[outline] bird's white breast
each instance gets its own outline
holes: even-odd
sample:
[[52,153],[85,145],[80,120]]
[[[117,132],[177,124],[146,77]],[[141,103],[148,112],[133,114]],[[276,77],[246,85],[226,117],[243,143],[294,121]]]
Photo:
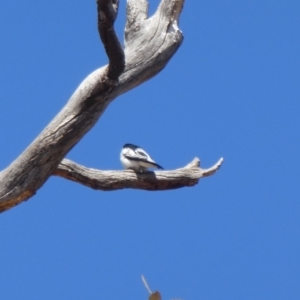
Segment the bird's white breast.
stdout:
[[140,168],[140,163],[137,161],[127,159],[124,155],[129,154],[130,151],[134,151],[130,149],[124,149],[121,151],[120,158],[121,162],[124,168],[127,169],[133,169],[138,171]]

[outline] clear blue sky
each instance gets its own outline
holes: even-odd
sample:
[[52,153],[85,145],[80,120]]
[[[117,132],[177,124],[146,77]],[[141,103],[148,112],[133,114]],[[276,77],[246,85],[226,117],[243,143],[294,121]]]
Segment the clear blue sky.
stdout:
[[[212,299],[300,299],[300,189],[299,185],[300,79],[300,4],[299,0],[197,1],[186,0],[180,24],[185,36],[183,44],[166,68],[154,79],[118,98],[112,103],[98,123],[66,157],[89,167],[104,169],[120,169],[119,152],[125,142],[135,143],[146,149],[157,162],[167,169],[182,167],[196,156],[201,157],[202,167],[210,167],[222,156],[226,159],[220,171],[212,177],[203,179],[196,187],[166,192],[153,192],[126,190],[111,192],[95,191],[60,178],[50,178],[33,198],[0,216],[1,237],[0,250],[1,259],[0,280],[1,299],[147,299],[148,295],[139,277],[144,274],[153,290],[159,289],[164,299],[179,298],[185,300]],[[29,1],[1,1],[0,101],[1,170],[14,160],[60,110],[78,85],[89,73],[106,63],[107,59],[97,34],[95,1]],[[117,30],[122,41],[125,12],[125,1],[121,0]],[[150,0],[150,9],[152,13],[158,2]]]

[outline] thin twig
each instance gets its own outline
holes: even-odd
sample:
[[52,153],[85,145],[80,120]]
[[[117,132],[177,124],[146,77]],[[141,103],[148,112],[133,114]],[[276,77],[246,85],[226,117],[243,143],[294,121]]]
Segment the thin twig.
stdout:
[[144,276],[142,274],[141,277],[143,283],[145,287],[149,293],[150,294],[152,294],[152,292]]

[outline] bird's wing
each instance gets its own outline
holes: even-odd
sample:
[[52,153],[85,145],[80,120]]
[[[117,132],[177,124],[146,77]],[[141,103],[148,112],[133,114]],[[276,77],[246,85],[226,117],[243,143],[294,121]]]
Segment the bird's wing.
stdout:
[[151,158],[147,152],[140,148],[137,148],[135,151],[136,155],[141,158],[141,159],[146,161],[155,163],[155,161]]
[[134,150],[132,149],[128,150],[124,155],[126,158],[137,161],[150,162],[156,163],[151,159],[151,158],[143,149],[139,148],[138,148]]
[[124,155],[127,159],[134,161],[141,162],[149,164],[148,168],[149,167],[154,166],[160,169],[163,169],[163,167],[162,167],[153,160],[143,149],[139,148],[135,149],[128,149]]

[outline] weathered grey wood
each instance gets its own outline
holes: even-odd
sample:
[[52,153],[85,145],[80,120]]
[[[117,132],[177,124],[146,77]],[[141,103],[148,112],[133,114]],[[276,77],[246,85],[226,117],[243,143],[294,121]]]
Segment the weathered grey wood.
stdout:
[[[179,47],[183,39],[183,35],[177,26],[178,21],[183,4],[183,0],[162,0],[154,16],[147,18],[147,2],[143,0],[129,0],[127,10],[127,20],[124,53],[116,37],[113,26],[118,8],[118,0],[98,0],[98,27],[101,38],[109,58],[109,65],[98,69],[92,73],[82,82],[61,111],[21,155],[5,169],[0,174],[0,212],[4,211],[31,197],[55,171],[62,160],[65,156],[95,124],[112,100],[154,76],[163,69]],[[130,171],[123,174],[133,175]]]
[[127,3],[127,16],[125,30],[125,46],[128,46],[128,43],[133,40],[131,35],[134,35],[135,31],[139,31],[140,22],[138,21],[143,21],[147,19],[148,15],[148,2],[145,0],[136,1],[134,0],[128,0]]
[[90,168],[87,168],[65,158],[60,164],[53,174],[65,178],[98,190],[108,191],[129,188],[155,191],[162,190],[167,190],[174,189],[196,185],[201,178],[213,175],[221,166],[223,159],[221,159],[212,167],[208,169],[200,169],[200,160],[196,158],[190,163],[184,167],[176,170],[148,172],[140,174],[131,170],[117,171],[102,171]]

